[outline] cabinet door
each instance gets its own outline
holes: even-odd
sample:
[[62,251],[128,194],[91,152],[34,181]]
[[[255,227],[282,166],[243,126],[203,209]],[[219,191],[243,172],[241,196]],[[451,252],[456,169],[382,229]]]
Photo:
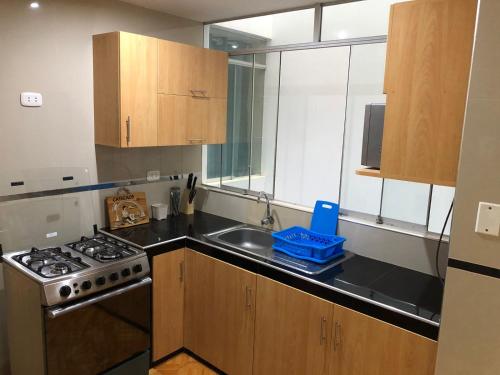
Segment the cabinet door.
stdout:
[[193,91],[209,90],[203,83],[204,78],[204,49],[184,44],[162,40],[158,40],[159,56],[158,85],[158,92],[163,94],[182,95],[189,96],[193,95]]
[[184,248],[153,257],[153,353],[153,360],[156,361],[177,350],[183,347],[184,343],[183,337],[184,331]]
[[185,96],[158,94],[158,104],[159,108],[158,117],[158,145],[162,146],[181,145],[186,145],[186,140],[187,116],[188,110],[188,103],[189,97]]
[[381,177],[455,186],[472,52],[477,0],[421,0],[392,4],[389,28],[384,91],[387,95],[381,164]]
[[208,117],[208,121],[204,132],[205,144],[221,144],[226,143],[227,125],[227,99],[215,98],[209,98]]
[[256,275],[244,270],[187,249],[186,256],[185,330],[184,343],[185,347],[225,372],[232,375],[245,374],[252,374],[254,332]]
[[158,83],[158,92],[166,94],[190,96],[197,96],[223,98],[227,98],[228,64],[228,54],[224,52],[211,50],[163,40],[159,40],[159,60]]
[[205,49],[204,56],[205,72],[206,72],[205,76],[208,81],[206,84],[208,90],[207,95],[212,98],[227,98],[228,82],[228,54],[224,52],[207,49]]
[[157,82],[158,60],[158,41],[154,38],[133,34],[120,32],[120,84],[119,88],[121,97],[120,115],[121,147],[134,147],[157,146]]
[[346,308],[335,305],[334,312],[334,334],[332,346],[333,352],[330,375],[430,375],[434,374],[437,345],[435,341],[426,338]]
[[[159,107],[158,124],[158,144],[162,146],[177,145],[204,144],[207,138],[207,131],[209,122],[216,124],[209,115],[210,103],[211,99],[207,98],[173,95],[158,94]],[[214,134],[219,134],[215,131]]]
[[95,140],[96,144],[118,147],[121,147],[120,120],[120,96],[119,89],[120,85],[119,46],[119,32],[93,35],[93,73],[94,95],[94,118]]
[[273,374],[277,375],[302,374],[313,374],[318,375],[327,373],[327,356],[331,334],[331,328],[333,309],[333,304],[313,296],[264,277],[257,276],[257,309],[255,327],[254,374]]

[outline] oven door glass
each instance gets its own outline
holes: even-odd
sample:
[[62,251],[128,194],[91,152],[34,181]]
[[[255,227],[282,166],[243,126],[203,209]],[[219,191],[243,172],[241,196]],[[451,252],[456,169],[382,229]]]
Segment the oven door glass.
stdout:
[[150,345],[150,284],[145,284],[137,288],[120,293],[120,289],[106,293],[98,297],[95,303],[79,301],[59,309],[62,313],[55,316],[47,309],[45,316],[47,365],[48,375],[95,375],[114,367],[149,349]]

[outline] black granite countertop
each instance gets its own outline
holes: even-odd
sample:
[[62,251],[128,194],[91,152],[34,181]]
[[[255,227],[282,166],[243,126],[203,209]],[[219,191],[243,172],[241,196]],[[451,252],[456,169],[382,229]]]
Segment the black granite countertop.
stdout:
[[355,309],[366,314],[435,339],[437,338],[442,300],[443,288],[438,278],[422,273],[362,256],[357,255],[330,269],[316,276],[306,275],[294,270],[271,263],[259,257],[217,244],[211,242],[203,235],[238,225],[243,223],[218,216],[197,211],[192,215],[182,215],[134,227],[111,231],[104,229],[103,231],[139,246],[152,256],[186,246],[196,250],[263,275],[339,304]]

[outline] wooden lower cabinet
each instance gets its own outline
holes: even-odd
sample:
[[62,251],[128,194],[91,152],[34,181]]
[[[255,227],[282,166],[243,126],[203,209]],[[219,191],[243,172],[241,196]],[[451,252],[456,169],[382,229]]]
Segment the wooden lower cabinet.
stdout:
[[341,306],[335,305],[334,312],[334,321],[332,345],[333,352],[331,357],[332,361],[330,375],[430,375],[434,374],[437,346],[437,342],[402,329]]
[[177,350],[183,347],[184,343],[184,263],[185,250],[181,249],[153,257],[153,298],[152,302],[153,306],[153,361],[156,361]]
[[263,374],[283,375],[298,374],[312,374],[319,375],[328,373],[327,356],[331,339],[331,326],[333,315],[333,305],[329,302],[261,276],[257,276],[257,308],[255,328],[254,365],[254,374],[258,375]]
[[256,274],[247,271],[193,251],[186,250],[186,273],[184,346],[207,361],[226,373],[231,375],[252,374],[254,338]]
[[395,375],[433,375],[435,366],[437,342],[341,306],[332,303],[283,284],[188,249],[183,249],[153,257],[153,361],[158,360],[180,348],[185,347],[226,373],[232,375]]
[[158,121],[158,142],[159,146],[180,145],[211,144],[221,144],[226,142],[226,125],[227,103],[225,99],[172,95],[158,94],[158,101],[159,110]]

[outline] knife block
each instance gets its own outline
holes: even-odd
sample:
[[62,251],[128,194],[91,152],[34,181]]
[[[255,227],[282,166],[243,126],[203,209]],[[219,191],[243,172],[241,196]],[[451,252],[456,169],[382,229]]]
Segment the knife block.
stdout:
[[189,194],[190,190],[188,189],[184,189],[181,199],[181,212],[187,215],[195,214],[194,213],[194,199],[192,203],[189,203]]

